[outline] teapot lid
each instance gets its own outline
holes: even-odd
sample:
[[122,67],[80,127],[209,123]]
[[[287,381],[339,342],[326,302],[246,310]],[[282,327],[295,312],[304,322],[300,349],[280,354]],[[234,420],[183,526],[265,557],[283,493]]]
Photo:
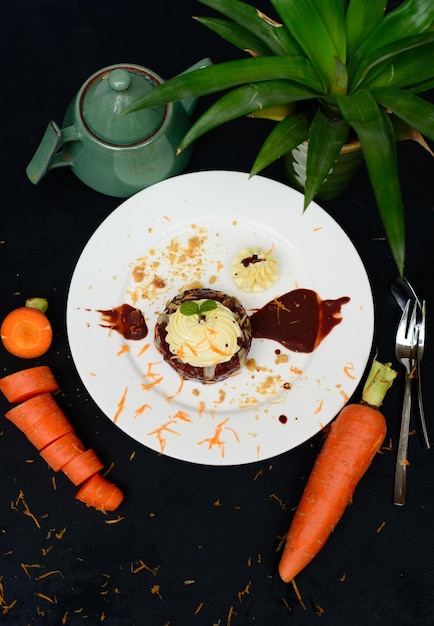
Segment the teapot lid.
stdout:
[[144,68],[132,65],[123,65],[106,68],[92,77],[83,88],[79,105],[81,115],[85,124],[92,133],[105,142],[115,145],[124,146],[142,142],[148,139],[159,129],[165,118],[166,112],[166,106],[162,105],[130,113],[126,115],[118,115],[132,102],[152,89],[160,83],[161,79],[150,73]]

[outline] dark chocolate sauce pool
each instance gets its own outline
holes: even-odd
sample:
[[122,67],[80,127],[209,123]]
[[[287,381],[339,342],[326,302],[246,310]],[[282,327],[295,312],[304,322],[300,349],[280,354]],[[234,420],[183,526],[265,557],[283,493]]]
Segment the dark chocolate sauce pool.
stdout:
[[341,307],[351,299],[345,296],[335,300],[321,300],[315,291],[307,289],[296,289],[272,300],[251,315],[252,334],[253,338],[263,338],[276,341],[291,351],[307,353],[312,352],[331,331],[342,320]]
[[123,336],[126,340],[139,340],[145,338],[149,332],[143,314],[139,309],[135,308],[128,304],[123,304],[108,310],[98,310],[104,323],[100,326],[114,330]]

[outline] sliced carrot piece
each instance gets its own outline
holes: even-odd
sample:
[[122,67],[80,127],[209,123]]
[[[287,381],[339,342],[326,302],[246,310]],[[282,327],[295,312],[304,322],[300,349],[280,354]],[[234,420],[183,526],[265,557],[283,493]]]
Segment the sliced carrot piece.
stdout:
[[29,427],[24,433],[29,440],[35,447],[39,451],[40,451],[64,435],[73,431],[72,425],[63,413],[60,411],[53,414],[46,415]]
[[56,472],[60,470],[68,463],[85,451],[85,446],[79,438],[74,432],[69,432],[58,439],[43,449],[40,453],[41,457],[45,460],[52,469]]
[[45,393],[54,393],[59,390],[58,384],[49,366],[44,365],[34,367],[21,370],[0,379],[0,390],[5,396],[10,403],[19,403],[38,395]]
[[5,415],[14,425],[24,432],[35,423],[39,421],[43,417],[49,415],[55,415],[59,414],[65,417],[60,407],[52,395],[48,393],[44,393],[27,400],[10,409]]
[[113,511],[120,505],[124,498],[122,491],[115,485],[107,480],[99,474],[95,474],[79,489],[75,497],[87,505],[103,512],[109,511]]
[[39,310],[31,307],[20,307],[7,314],[2,323],[0,329],[0,336],[4,346],[11,354],[21,358],[36,358],[44,354],[50,348],[52,341],[52,327],[46,315]]
[[62,471],[71,481],[76,486],[81,484],[98,472],[102,470],[104,467],[102,463],[94,451],[91,449],[82,452],[62,467]]

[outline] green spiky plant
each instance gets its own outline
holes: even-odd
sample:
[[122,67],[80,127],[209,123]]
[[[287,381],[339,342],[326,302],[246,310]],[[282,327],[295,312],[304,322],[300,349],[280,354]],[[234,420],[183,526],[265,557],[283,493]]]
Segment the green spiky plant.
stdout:
[[313,199],[351,133],[359,140],[379,211],[390,247],[399,271],[403,273],[405,254],[404,214],[398,174],[396,139],[415,138],[429,150],[423,136],[434,141],[434,105],[420,94],[434,87],[434,0],[407,0],[392,10],[386,11],[387,0],[270,0],[279,21],[269,18],[250,4],[237,0],[198,0],[226,17],[195,18],[200,22],[248,54],[247,58],[224,62],[173,78],[135,102],[129,110],[136,110],[188,97],[225,92],[196,122],[178,147],[182,150],[208,131],[226,122],[245,115],[268,117],[277,121],[258,153],[251,171],[252,176],[304,141],[308,141],[305,192],[305,209]]

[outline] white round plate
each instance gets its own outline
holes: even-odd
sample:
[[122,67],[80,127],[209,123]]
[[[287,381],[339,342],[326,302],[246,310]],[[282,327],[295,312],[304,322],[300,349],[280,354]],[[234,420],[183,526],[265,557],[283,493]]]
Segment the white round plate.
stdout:
[[[374,319],[372,295],[365,269],[351,241],[335,221],[314,202],[303,214],[303,196],[289,187],[266,178],[238,172],[212,171],[180,175],[149,187],[122,203],[96,230],[80,256],[71,281],[67,306],[67,330],[72,356],[86,388],[101,410],[123,431],[142,444],[159,453],[183,460],[208,465],[237,465],[263,460],[284,453],[308,440],[333,419],[353,393],[365,370],[372,345]],[[254,339],[249,355],[251,367],[244,367],[239,374],[210,386],[182,380],[164,361],[152,342],[156,320],[168,300],[184,289],[199,286],[215,288],[238,297],[249,312],[296,288],[310,288],[324,300],[348,296],[351,300],[342,307],[343,319],[311,354],[292,353],[273,340]],[[241,293],[231,278],[232,259],[241,249],[256,246],[273,250],[280,264],[280,277],[271,289],[258,294]],[[125,340],[121,334],[105,327],[99,311],[112,309],[125,303],[138,307],[143,313],[150,333],[142,341]]]

